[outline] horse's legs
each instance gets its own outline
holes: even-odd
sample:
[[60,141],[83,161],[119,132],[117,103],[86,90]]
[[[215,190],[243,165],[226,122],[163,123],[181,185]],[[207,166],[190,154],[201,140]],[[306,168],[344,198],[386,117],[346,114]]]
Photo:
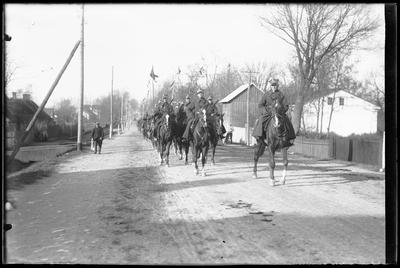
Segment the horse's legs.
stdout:
[[189,164],[188,163],[188,159],[189,147],[190,146],[189,142],[185,143],[184,143],[183,147],[184,145],[185,159],[185,165]]
[[269,158],[270,175],[270,180],[271,180],[270,182],[273,187],[275,184],[274,176],[275,162],[274,158],[275,154],[275,153],[271,147],[269,148],[270,160]]
[[170,147],[172,143],[172,140],[169,140],[166,145],[166,164],[168,168],[169,166],[169,159]]
[[198,172],[198,166],[197,161],[198,149],[196,145],[195,146],[193,141],[192,151],[193,155],[193,162],[195,166],[195,173],[197,176]]
[[160,140],[159,142],[159,147],[160,161],[160,165],[162,165],[164,161],[164,157],[163,159],[165,148],[165,144],[164,146]]
[[265,145],[260,138],[258,139],[257,140],[257,144],[255,145],[254,154],[254,162],[253,171],[253,175],[252,177],[256,179],[257,177],[257,165],[259,158],[260,157],[262,156],[265,150]]
[[284,167],[283,171],[282,180],[282,184],[285,184],[286,174],[288,163],[288,156],[287,158],[288,152],[287,154],[288,148],[284,148],[282,149],[283,161],[283,167]]
[[179,156],[179,160],[182,160],[183,158],[182,149],[183,145],[182,142],[182,138],[180,137],[179,136],[178,141]]
[[211,146],[212,144],[212,153],[211,164],[214,165],[215,165],[215,159],[214,161],[216,147],[218,142],[218,138],[215,143],[215,141],[212,141]]
[[205,167],[206,162],[207,158],[208,150],[208,146],[204,147],[203,146],[202,151],[202,176],[206,176]]
[[177,143],[177,139],[175,138],[174,137],[173,144],[174,150],[174,154],[177,155],[178,153]]

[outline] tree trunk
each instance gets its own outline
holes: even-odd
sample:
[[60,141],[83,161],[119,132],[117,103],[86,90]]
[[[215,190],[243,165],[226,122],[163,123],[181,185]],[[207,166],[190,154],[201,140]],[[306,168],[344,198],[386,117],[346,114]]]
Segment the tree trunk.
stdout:
[[320,129],[320,133],[324,132],[323,131],[323,123],[324,107],[324,97],[322,98],[321,109],[321,118]]
[[327,134],[329,135],[331,122],[333,111],[334,110],[335,96],[336,92],[334,92],[333,97],[332,104],[331,106],[329,118],[327,130]]
[[301,118],[302,113],[304,104],[304,98],[302,94],[298,94],[298,96],[296,97],[294,110],[293,115],[293,126],[296,134],[298,134],[299,130],[300,130]]
[[316,131],[318,134],[319,130],[319,126],[320,112],[320,104],[321,98],[318,98],[317,111],[317,120]]

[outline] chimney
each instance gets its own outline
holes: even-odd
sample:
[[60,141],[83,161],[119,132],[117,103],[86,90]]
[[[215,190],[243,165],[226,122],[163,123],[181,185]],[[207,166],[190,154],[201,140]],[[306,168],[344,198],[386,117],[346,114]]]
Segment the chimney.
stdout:
[[16,92],[12,92],[12,97],[13,99],[17,99],[17,93]]
[[29,101],[30,99],[30,94],[26,93],[24,93],[23,96],[23,100],[25,100]]

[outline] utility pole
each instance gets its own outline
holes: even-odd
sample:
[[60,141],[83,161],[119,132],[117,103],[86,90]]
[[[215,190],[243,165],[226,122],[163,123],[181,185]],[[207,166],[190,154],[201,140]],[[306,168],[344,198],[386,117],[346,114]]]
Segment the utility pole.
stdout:
[[36,121],[39,115],[39,114],[44,108],[47,102],[58,83],[71,60],[80,43],[80,39],[75,45],[68,58],[56,78],[56,79],[51,86],[45,98],[42,102],[42,103],[36,111],[33,117],[25,130],[24,134],[23,134],[10,157],[9,156],[8,163],[10,163],[14,159],[20,148],[23,144],[28,135]]
[[123,129],[123,100],[124,102],[123,92],[121,95],[121,110],[120,119],[120,123],[121,127],[120,128],[122,133]]
[[84,100],[84,4],[82,4],[82,11],[81,32],[81,86],[80,99],[80,103],[78,115],[77,144],[77,151],[81,151],[82,149],[82,119]]
[[113,138],[112,137],[113,125],[113,78],[114,68],[112,65],[112,70],[111,87],[110,104],[110,115],[111,113],[110,120],[110,128],[109,139]]
[[249,73],[250,77],[249,78],[249,85],[247,91],[246,109],[246,142],[247,146],[250,146],[250,139],[251,139],[249,122],[250,110],[250,92],[252,76],[253,73],[259,73],[255,71],[248,71],[244,73]]

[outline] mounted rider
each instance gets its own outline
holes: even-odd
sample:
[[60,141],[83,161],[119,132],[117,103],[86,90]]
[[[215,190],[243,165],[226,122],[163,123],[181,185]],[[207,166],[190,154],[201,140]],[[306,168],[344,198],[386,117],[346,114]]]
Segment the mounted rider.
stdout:
[[272,111],[274,103],[280,103],[282,108],[278,112],[282,119],[283,127],[283,132],[281,133],[283,140],[283,147],[288,147],[293,145],[293,141],[296,137],[292,124],[289,119],[286,113],[288,111],[289,107],[288,103],[283,93],[278,89],[279,85],[279,79],[274,78],[269,80],[270,86],[270,90],[264,93],[258,105],[261,113],[260,117],[256,120],[254,129],[252,134],[256,139],[259,138],[265,139],[264,141],[268,146],[264,131],[264,130],[269,123],[272,117]]
[[199,89],[196,93],[197,95],[197,99],[192,103],[190,100],[186,99],[185,110],[186,113],[188,118],[188,123],[186,127],[185,131],[182,137],[184,142],[189,140],[189,134],[191,134],[193,129],[196,125],[199,119],[199,115],[204,108],[205,110],[208,104],[207,100],[204,98],[204,94],[203,90]]
[[170,102],[168,102],[168,95],[166,94],[163,95],[163,99],[162,101],[160,100],[157,105],[155,109],[154,116],[156,120],[155,122],[154,133],[154,137],[156,138],[157,136],[158,130],[163,120],[163,117],[167,114],[171,116],[173,116],[173,108]]
[[[216,122],[214,121],[221,116],[221,115],[218,110],[217,105],[216,107],[217,102],[214,103],[211,95],[207,98],[208,104],[206,110],[208,115],[210,116],[212,122]],[[226,130],[222,123],[220,127],[221,127],[221,129],[220,138],[223,139],[226,132]],[[218,129],[214,129],[217,131],[217,136],[218,134]]]

